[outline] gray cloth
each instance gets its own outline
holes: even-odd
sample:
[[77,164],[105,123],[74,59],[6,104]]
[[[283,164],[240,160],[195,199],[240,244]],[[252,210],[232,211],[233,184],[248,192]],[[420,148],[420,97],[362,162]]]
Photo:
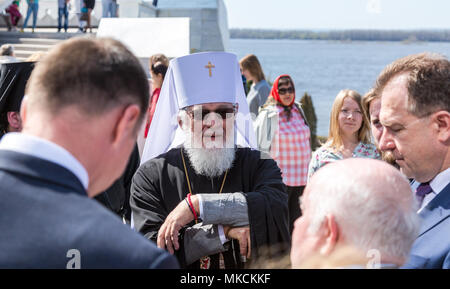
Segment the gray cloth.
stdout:
[[247,102],[249,105],[250,113],[252,113],[252,117],[255,118],[258,114],[259,107],[263,105],[266,102],[269,95],[271,89],[269,85],[265,80],[261,80],[261,81],[251,86],[250,90],[247,96]]
[[201,194],[203,206],[202,218],[203,222],[195,225],[187,229],[184,236],[184,243],[186,263],[188,265],[202,257],[226,251],[226,247],[224,247],[220,239],[217,225],[225,225],[235,227],[249,226],[247,202],[245,196],[241,193],[225,193],[223,194]]
[[212,255],[221,252],[225,252],[227,249],[222,243],[220,239],[217,225],[204,225],[203,223],[199,223],[195,225],[186,229],[184,236],[184,240],[185,256],[186,264],[189,265],[204,256]]
[[249,225],[247,202],[245,196],[241,193],[226,193],[222,194],[202,194],[203,206],[203,210],[202,219],[204,224],[216,224],[225,225],[233,227],[240,227]]

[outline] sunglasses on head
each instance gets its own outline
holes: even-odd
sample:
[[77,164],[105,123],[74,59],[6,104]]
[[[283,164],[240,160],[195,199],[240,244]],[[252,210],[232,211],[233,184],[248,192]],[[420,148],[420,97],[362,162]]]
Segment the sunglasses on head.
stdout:
[[294,91],[295,91],[293,87],[289,87],[287,88],[280,88],[278,89],[278,93],[281,95],[283,95],[287,93],[294,93]]
[[210,113],[214,113],[218,115],[223,119],[226,119],[231,117],[235,115],[236,110],[236,106],[225,108],[220,108],[216,110],[209,110],[201,108],[193,109],[185,109],[186,112],[192,119],[197,120],[204,120],[206,116],[210,114]]

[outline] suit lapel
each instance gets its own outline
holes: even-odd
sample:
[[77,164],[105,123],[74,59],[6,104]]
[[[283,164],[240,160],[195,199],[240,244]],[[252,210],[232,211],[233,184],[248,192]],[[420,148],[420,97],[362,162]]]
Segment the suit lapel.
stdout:
[[14,173],[25,175],[39,179],[41,179],[53,184],[66,187],[79,194],[87,196],[87,193],[79,179],[69,170],[55,163],[32,156],[25,154],[7,150],[0,150],[0,170],[8,171]]
[[427,204],[419,214],[422,218],[422,223],[421,230],[419,236],[424,234],[450,215],[450,182],[431,202]]

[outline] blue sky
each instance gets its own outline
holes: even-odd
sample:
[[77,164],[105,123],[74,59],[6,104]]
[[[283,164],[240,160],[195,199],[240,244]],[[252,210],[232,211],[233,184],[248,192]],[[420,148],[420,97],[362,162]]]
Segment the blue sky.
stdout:
[[445,0],[223,0],[227,8],[228,18],[228,24],[230,28],[292,29],[450,29],[450,0]]

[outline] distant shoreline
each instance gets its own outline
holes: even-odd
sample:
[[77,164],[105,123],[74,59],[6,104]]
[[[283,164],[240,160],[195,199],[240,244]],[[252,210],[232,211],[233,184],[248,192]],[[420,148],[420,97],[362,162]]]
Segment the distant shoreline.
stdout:
[[323,31],[301,30],[279,30],[257,29],[230,29],[230,39],[280,39],[303,40],[325,40],[348,41],[388,41],[411,42],[419,42],[423,41],[430,42],[450,42],[450,29],[446,30],[337,30]]

